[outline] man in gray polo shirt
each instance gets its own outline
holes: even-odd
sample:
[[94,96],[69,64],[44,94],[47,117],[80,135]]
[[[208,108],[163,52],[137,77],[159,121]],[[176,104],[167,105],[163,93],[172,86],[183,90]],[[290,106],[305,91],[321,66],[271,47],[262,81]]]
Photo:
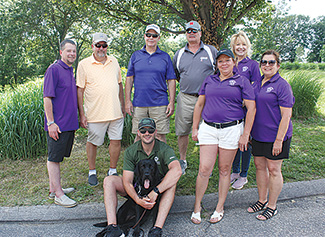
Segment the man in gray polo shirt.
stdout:
[[198,92],[203,82],[206,77],[213,74],[215,69],[215,60],[217,53],[217,49],[210,45],[205,45],[201,40],[201,27],[199,23],[195,21],[191,21],[186,24],[186,37],[188,42],[185,47],[177,51],[173,59],[173,63],[177,78],[180,84],[180,92],[177,98],[177,104],[175,118],[175,124],[176,134],[178,137],[178,143],[180,155],[180,162],[183,174],[185,174],[185,169],[187,168],[186,155],[189,139],[189,135],[192,129],[193,113],[196,102],[198,98]]

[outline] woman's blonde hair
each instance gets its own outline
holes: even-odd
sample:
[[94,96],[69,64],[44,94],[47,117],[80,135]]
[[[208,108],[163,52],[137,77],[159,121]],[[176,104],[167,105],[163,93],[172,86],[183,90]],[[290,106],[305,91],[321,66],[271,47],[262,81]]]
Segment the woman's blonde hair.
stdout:
[[250,40],[248,38],[245,32],[241,31],[238,32],[238,33],[231,36],[231,38],[230,47],[236,58],[237,60],[238,58],[238,57],[235,52],[234,48],[238,40],[245,42],[247,46],[247,52],[246,56],[251,56],[251,52],[252,53]]

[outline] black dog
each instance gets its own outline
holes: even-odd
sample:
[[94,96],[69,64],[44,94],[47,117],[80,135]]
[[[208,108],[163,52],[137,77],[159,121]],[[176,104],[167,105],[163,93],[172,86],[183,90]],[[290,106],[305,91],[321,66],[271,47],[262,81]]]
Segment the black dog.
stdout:
[[[133,199],[127,196],[127,201],[120,207],[117,213],[117,223],[126,236],[127,236],[131,228],[134,229],[133,236],[136,237],[140,236],[144,236],[143,231],[140,227],[148,218],[151,212],[154,215],[153,224],[155,223],[158,210],[158,205],[156,205],[150,210],[145,209],[135,203]],[[146,159],[138,162],[135,168],[134,174],[134,178],[133,182],[135,190],[140,198],[146,197],[160,182],[161,178],[159,172],[158,167],[155,161],[151,159]],[[104,235],[103,231],[95,235],[99,237]],[[104,222],[99,224],[95,224],[95,226],[103,226]],[[159,195],[155,203],[157,204],[160,199]]]

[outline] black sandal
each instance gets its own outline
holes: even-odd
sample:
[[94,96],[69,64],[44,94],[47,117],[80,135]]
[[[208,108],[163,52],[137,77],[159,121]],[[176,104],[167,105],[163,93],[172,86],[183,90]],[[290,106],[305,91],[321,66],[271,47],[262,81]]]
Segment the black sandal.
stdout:
[[[277,214],[277,208],[273,209],[269,208],[268,206],[265,211],[262,211],[264,212],[259,215],[255,217],[258,218],[256,219],[263,221],[267,220],[271,218]],[[265,217],[265,219],[259,218],[259,216],[261,216]]]
[[254,213],[265,209],[268,202],[266,201],[264,204],[259,201],[257,201],[257,202],[249,206],[249,207],[253,209],[253,212],[250,212],[247,210],[249,213]]

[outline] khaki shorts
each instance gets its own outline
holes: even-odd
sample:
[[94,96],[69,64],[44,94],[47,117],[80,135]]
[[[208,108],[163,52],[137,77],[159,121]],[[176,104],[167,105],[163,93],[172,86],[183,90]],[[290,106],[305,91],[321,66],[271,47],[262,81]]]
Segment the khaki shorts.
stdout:
[[175,132],[177,136],[189,135],[191,133],[193,120],[193,114],[195,105],[198,99],[198,97],[186,94],[180,92],[177,97],[177,103],[175,117]]
[[159,134],[168,134],[169,132],[169,117],[167,117],[166,110],[167,110],[167,106],[156,106],[154,107],[134,107],[134,109],[132,121],[132,132],[133,134],[137,134],[138,126],[140,120],[148,117],[154,119],[156,124],[157,132]]
[[199,127],[198,135],[199,145],[212,145],[217,144],[220,148],[227,149],[238,149],[238,145],[239,139],[243,132],[244,128],[244,124],[243,122],[239,124],[225,128],[221,129],[218,129],[211,126],[202,121],[202,122]]
[[101,146],[104,142],[105,134],[107,132],[108,136],[110,140],[122,140],[123,127],[124,123],[124,119],[122,116],[122,118],[115,120],[112,121],[88,123],[88,137],[87,141],[97,146]]

